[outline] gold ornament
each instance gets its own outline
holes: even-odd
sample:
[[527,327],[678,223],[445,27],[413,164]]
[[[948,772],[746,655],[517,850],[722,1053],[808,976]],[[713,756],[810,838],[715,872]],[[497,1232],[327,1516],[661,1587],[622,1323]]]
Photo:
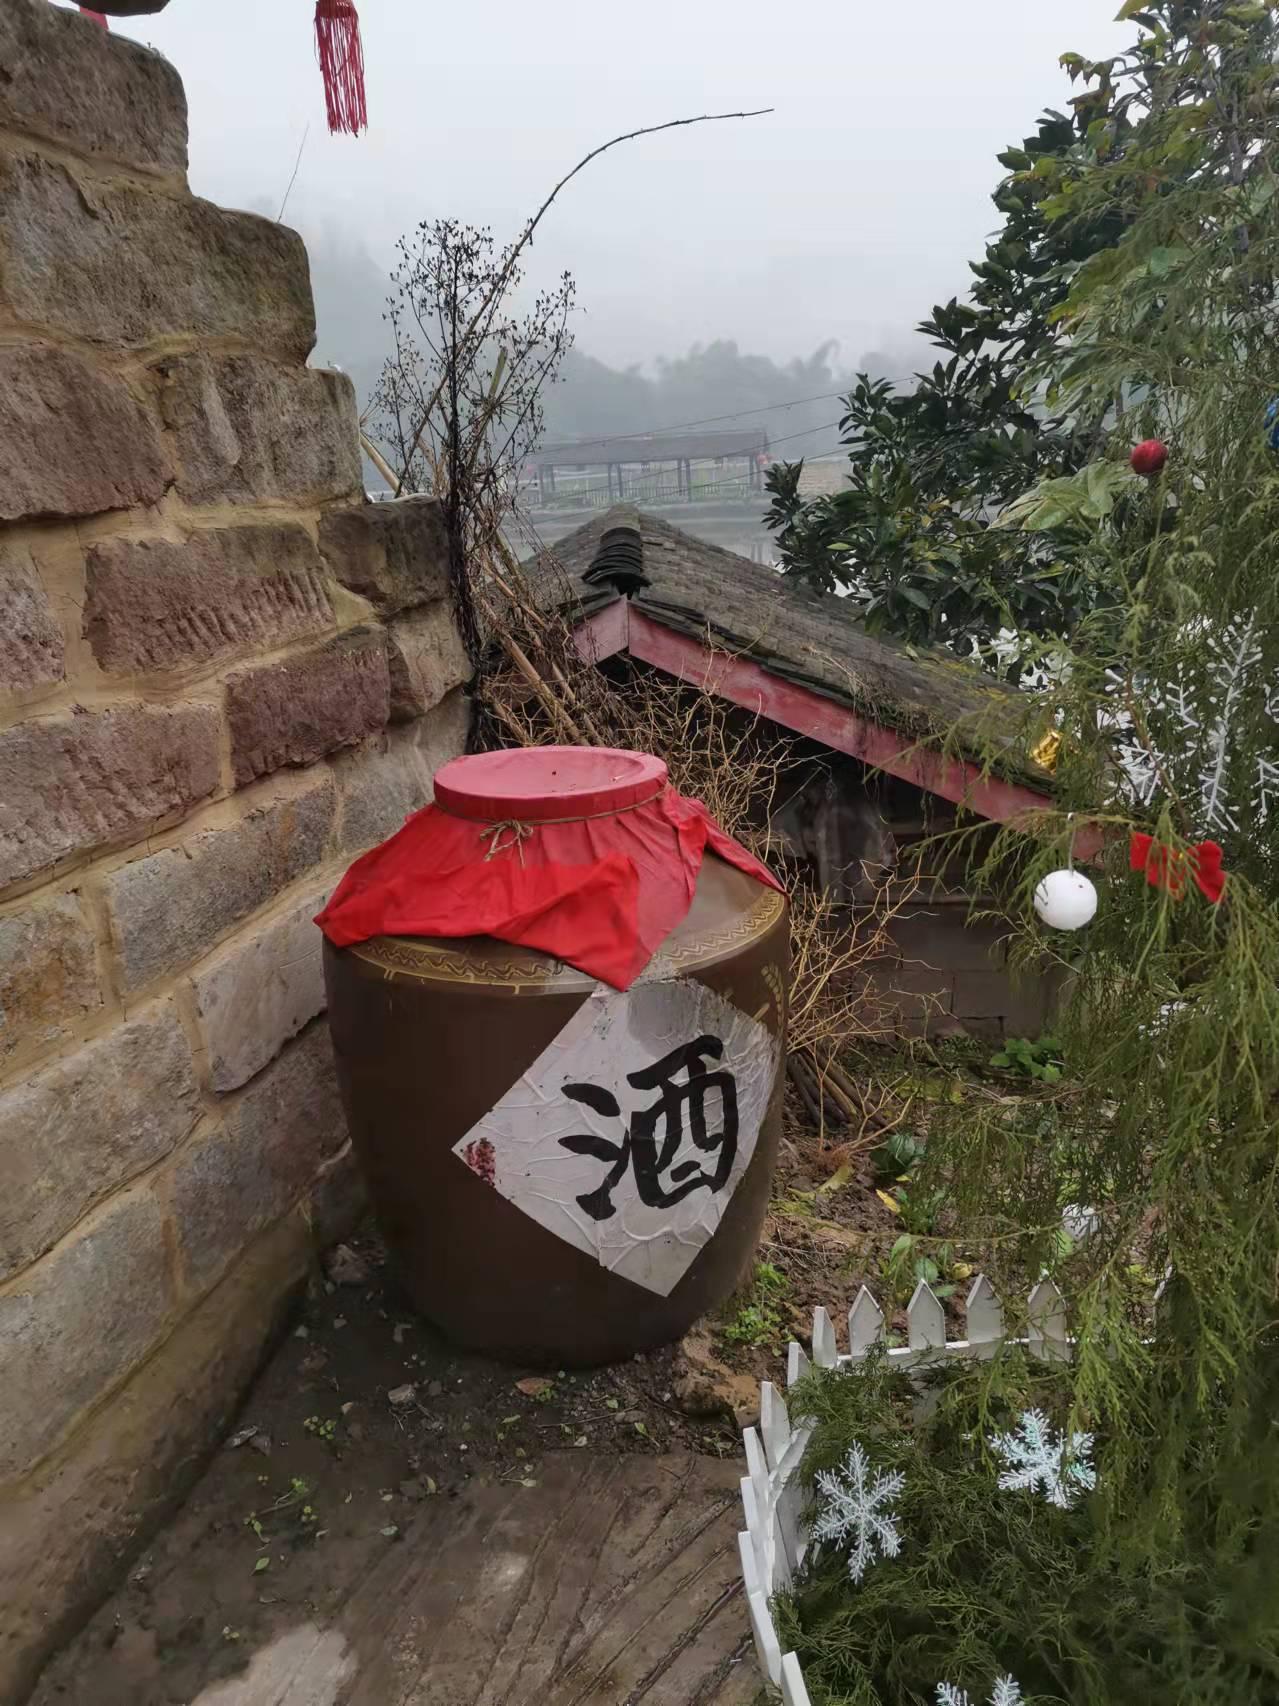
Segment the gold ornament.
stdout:
[[1030,751],[1030,758],[1043,769],[1051,774],[1055,772],[1062,743],[1062,736],[1060,730],[1054,728],[1049,730]]

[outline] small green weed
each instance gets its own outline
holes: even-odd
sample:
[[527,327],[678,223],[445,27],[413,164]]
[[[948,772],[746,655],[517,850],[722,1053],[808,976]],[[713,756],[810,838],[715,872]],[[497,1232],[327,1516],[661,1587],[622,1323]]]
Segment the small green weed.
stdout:
[[1055,1084],[1063,1078],[1065,1063],[1061,1043],[1053,1037],[1045,1037],[1034,1041],[1023,1038],[1011,1038],[1006,1040],[1003,1048],[990,1057],[989,1066],[1047,1084]]
[[777,1343],[786,1327],[780,1306],[789,1289],[789,1282],[782,1272],[767,1262],[756,1263],[749,1297],[722,1332],[728,1342],[756,1348]]
[[938,1245],[928,1253],[920,1249],[920,1237],[909,1231],[902,1233],[895,1242],[884,1264],[884,1275],[895,1301],[904,1301],[921,1280],[928,1285],[940,1300],[950,1296],[957,1290],[954,1280],[962,1276],[952,1271],[957,1265],[966,1277],[970,1271],[965,1264],[952,1264],[953,1252],[949,1244]]
[[881,1185],[893,1181],[904,1182],[916,1170],[924,1155],[924,1144],[912,1131],[900,1130],[892,1133],[872,1152],[871,1159],[876,1184]]
[[926,1237],[933,1233],[945,1201],[945,1192],[936,1187],[924,1189],[915,1180],[925,1152],[924,1143],[911,1132],[901,1131],[892,1134],[871,1155],[879,1199],[900,1218],[906,1233],[919,1237]]

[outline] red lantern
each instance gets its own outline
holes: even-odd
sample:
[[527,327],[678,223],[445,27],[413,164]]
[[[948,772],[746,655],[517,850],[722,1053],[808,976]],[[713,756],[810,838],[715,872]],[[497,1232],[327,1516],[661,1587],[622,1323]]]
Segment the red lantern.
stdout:
[[1130,464],[1135,472],[1148,478],[1157,475],[1166,465],[1168,458],[1168,449],[1162,440],[1152,438],[1137,445],[1131,453]]

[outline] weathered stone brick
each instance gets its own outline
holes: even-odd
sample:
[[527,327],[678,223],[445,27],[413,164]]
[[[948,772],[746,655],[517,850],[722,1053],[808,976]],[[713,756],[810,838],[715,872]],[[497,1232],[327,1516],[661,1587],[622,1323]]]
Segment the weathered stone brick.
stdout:
[[0,888],[22,880],[70,856],[108,846],[137,835],[172,814],[186,810],[215,790],[219,779],[218,716],[213,707],[201,705],[170,710],[132,705],[23,722],[0,734]]
[[430,801],[432,793],[429,777],[420,759],[412,731],[406,730],[390,735],[379,751],[368,748],[335,761],[334,767],[342,802],[341,844],[345,853],[356,854],[384,840],[401,828],[408,816]]
[[405,720],[423,715],[469,678],[472,672],[449,602],[443,599],[429,609],[406,616],[391,626],[389,655],[392,720]]
[[102,1005],[102,995],[96,972],[94,940],[73,895],[65,895],[46,902],[29,905],[0,917],[0,1066],[19,1048],[33,1048],[56,1042],[73,1022]]
[[179,469],[177,492],[194,505],[218,500],[239,503],[280,501],[315,502],[363,495],[358,416],[354,385],[344,373],[285,365],[256,356],[199,354],[167,360],[157,365],[162,419],[172,434]]
[[51,608],[33,559],[25,548],[0,543],[0,693],[20,691],[53,684],[63,679],[65,649],[61,628]]
[[352,855],[379,843],[400,829],[409,815],[431,801],[436,770],[465,750],[470,718],[470,701],[460,689],[456,689],[431,711],[411,725],[390,731],[382,744],[336,758],[333,767],[342,801],[341,850]]
[[0,305],[24,321],[115,348],[138,349],[162,337],[240,337],[281,355],[303,361],[313,345],[315,328],[306,252],[297,234],[266,218],[223,210],[193,197],[164,195],[128,186],[79,181],[63,166],[33,155],[0,158]]
[[189,1046],[170,1004],[151,1016],[126,1023],[0,1095],[0,1174],[6,1182],[0,1200],[0,1280],[48,1250],[93,1205],[172,1150],[194,1127],[199,1113],[199,1098]]
[[389,680],[385,633],[381,630],[359,629],[297,657],[232,676],[227,684],[226,697],[235,779],[240,786],[285,765],[305,765],[333,750],[354,744],[385,726],[389,713]]
[[173,1179],[173,1209],[187,1280],[200,1290],[212,1284],[257,1232],[285,1213],[304,1196],[324,1160],[342,1149],[347,1137],[327,1026],[320,1021],[294,1043],[244,1093],[229,1111],[222,1128],[178,1157]]
[[434,775],[443,765],[465,751],[470,727],[472,701],[462,689],[455,689],[442,702],[413,725],[413,739],[429,783],[433,784]]
[[875,979],[890,1007],[900,1020],[907,1022],[935,1023],[950,1014],[952,1009],[954,977],[949,971],[933,969],[916,963],[891,967],[876,973]]
[[192,978],[191,987],[214,1090],[223,1094],[243,1085],[273,1059],[284,1045],[326,1006],[321,952],[322,936],[313,920],[327,900],[328,888],[311,893],[280,918],[272,920],[247,939],[237,939]]
[[[1046,960],[1037,967],[1027,967],[1009,974],[1009,1001],[1001,1015],[1004,1035],[1036,1038],[1053,1031],[1061,1005],[1067,997],[1073,975],[1068,967]],[[957,986],[957,1013],[960,993]]]
[[99,372],[66,351],[40,346],[20,346],[0,350],[0,440],[5,446],[4,472],[0,484],[0,520],[77,517],[159,501],[171,474],[158,432],[120,378]]
[[325,1164],[312,1185],[310,1196],[310,1212],[313,1235],[318,1248],[325,1249],[350,1235],[358,1225],[367,1208],[367,1188],[352,1147],[349,1143]]
[[377,612],[386,617],[442,598],[448,589],[447,544],[441,505],[436,498],[417,496],[334,512],[321,519],[320,550],[336,578],[350,590],[369,600]]
[[987,971],[957,971],[954,981],[953,1012],[962,1019],[997,1017],[1008,1013],[1015,1005],[1010,972],[1004,971]]
[[145,170],[184,172],[187,159],[187,108],[180,76],[164,58],[120,34],[105,35],[93,22],[39,0],[6,0],[0,18],[0,123],[66,146],[92,158],[115,161]]
[[931,907],[915,907],[892,921],[890,932],[902,958],[952,970],[992,971],[1005,962],[1007,927],[993,920],[969,920],[969,902],[965,900],[957,904],[941,903]]
[[83,628],[100,666],[108,673],[159,671],[192,666],[253,649],[268,650],[333,626],[333,612],[319,559],[310,536],[298,525],[279,524],[196,531],[181,544],[165,539],[112,539],[92,547],[87,555],[87,593]]
[[140,1190],[111,1203],[100,1219],[28,1271],[20,1285],[0,1296],[0,1363],[5,1375],[5,1402],[0,1407],[0,1480],[20,1474],[48,1452],[78,1414],[133,1368],[159,1338],[173,1301],[161,1216],[150,1194]]
[[324,858],[336,815],[337,791],[332,777],[321,773],[306,791],[272,799],[229,828],[203,831],[180,846],[143,857],[108,874],[101,882],[118,963],[121,993],[127,997],[149,983],[190,963],[243,919]]
[[215,1444],[223,1438],[251,1381],[281,1327],[311,1254],[301,1217],[285,1221],[258,1238],[220,1285],[174,1329],[113,1397],[78,1427],[69,1445],[28,1478],[0,1493],[0,1603],[4,1608],[4,1640],[0,1642],[0,1700],[25,1701],[43,1661],[81,1630],[124,1565],[187,1493]]

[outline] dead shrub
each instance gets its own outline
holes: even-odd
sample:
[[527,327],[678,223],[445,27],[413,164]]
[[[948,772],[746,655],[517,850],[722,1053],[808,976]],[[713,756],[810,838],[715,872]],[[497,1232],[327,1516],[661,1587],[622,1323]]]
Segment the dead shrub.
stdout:
[[650,752],[664,760],[677,791],[701,800],[723,828],[777,873],[788,892],[791,933],[791,985],[788,1027],[788,1071],[821,1142],[837,1145],[840,1159],[879,1140],[897,1117],[891,1096],[859,1085],[845,1063],[868,1045],[896,1041],[896,1007],[875,972],[894,952],[891,923],[910,903],[918,882],[894,879],[878,885],[871,903],[853,908],[835,905],[774,830],[773,820],[798,772],[812,770],[797,741],[767,719],[736,708],[696,684],[681,682],[628,660],[609,660],[608,672],[580,656],[569,623],[557,614],[536,610],[519,565],[505,549],[481,591],[481,608],[502,663],[482,680],[483,713],[497,745],[594,744]]

